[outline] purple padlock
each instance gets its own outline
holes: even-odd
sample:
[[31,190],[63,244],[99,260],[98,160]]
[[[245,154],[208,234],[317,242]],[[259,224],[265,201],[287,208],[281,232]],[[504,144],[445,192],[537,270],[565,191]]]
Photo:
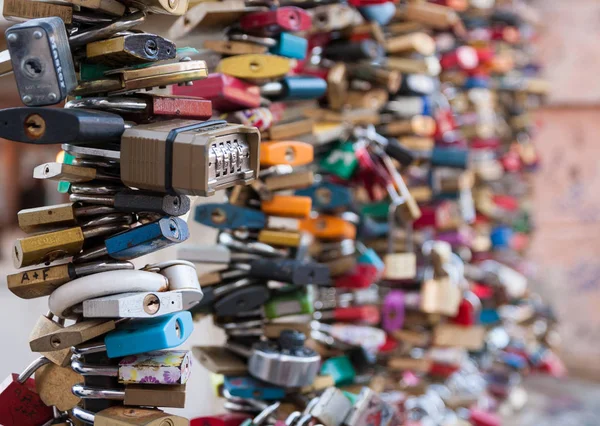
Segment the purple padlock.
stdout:
[[391,333],[402,328],[404,323],[405,315],[405,295],[403,291],[396,290],[392,290],[385,296],[382,311],[382,325],[384,330]]

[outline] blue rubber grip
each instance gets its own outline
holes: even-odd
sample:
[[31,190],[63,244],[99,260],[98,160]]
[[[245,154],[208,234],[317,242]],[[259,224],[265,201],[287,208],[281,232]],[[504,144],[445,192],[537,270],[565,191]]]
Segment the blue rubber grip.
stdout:
[[186,341],[193,331],[193,322],[191,313],[187,311],[178,312],[154,318],[146,319],[132,320],[119,326],[118,329],[107,334],[105,338],[105,342],[108,358],[114,358],[137,354],[152,351],[177,347]]
[[289,58],[303,60],[306,58],[308,46],[308,40],[302,37],[287,33],[281,33],[278,41],[276,45],[270,49],[270,53]]

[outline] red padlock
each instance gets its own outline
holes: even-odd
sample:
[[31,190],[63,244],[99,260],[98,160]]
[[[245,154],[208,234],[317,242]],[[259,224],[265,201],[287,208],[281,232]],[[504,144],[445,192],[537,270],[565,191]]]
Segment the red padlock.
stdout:
[[179,95],[199,97],[210,100],[214,109],[222,112],[235,111],[247,108],[255,108],[259,107],[261,102],[260,95],[260,89],[256,86],[242,81],[234,77],[219,73],[210,74],[206,79],[195,81],[193,86],[173,86],[173,95]]
[[220,414],[215,416],[197,417],[190,421],[190,426],[239,426],[246,420],[252,418],[244,414],[226,413],[228,414]]
[[457,315],[450,320],[455,324],[466,326],[474,326],[477,322],[478,316],[481,309],[481,302],[474,292],[467,292],[461,301],[459,307]]
[[246,420],[252,418],[244,414],[230,413],[218,415],[211,416],[207,416],[195,418],[190,420],[190,426],[239,426]]
[[52,408],[45,405],[36,391],[36,387],[34,379],[30,378],[36,370],[50,361],[43,357],[41,357],[28,366],[26,370],[20,375],[12,374],[0,384],[0,425],[5,426],[38,426],[46,423],[54,417]]
[[489,412],[476,408],[471,408],[470,411],[469,420],[473,426],[499,426],[502,424],[500,418],[497,414]]
[[335,287],[345,289],[359,289],[368,288],[380,278],[380,274],[375,266],[368,264],[357,264],[350,273],[340,276],[335,278]]
[[241,18],[240,23],[242,30],[252,32],[257,31],[262,32],[266,31],[270,33],[285,31],[295,32],[308,30],[312,24],[312,20],[309,14],[304,10],[298,7],[292,6],[286,6],[273,10],[250,13]]
[[479,63],[477,52],[473,47],[467,46],[461,46],[451,52],[444,54],[440,59],[440,64],[444,70],[449,70],[458,68],[466,71],[476,69]]
[[330,311],[322,311],[315,313],[315,318],[318,320],[332,320],[340,322],[347,322],[364,324],[369,325],[377,325],[380,321],[380,313],[378,307],[370,305],[365,305],[363,306],[356,306],[340,308],[336,308]]

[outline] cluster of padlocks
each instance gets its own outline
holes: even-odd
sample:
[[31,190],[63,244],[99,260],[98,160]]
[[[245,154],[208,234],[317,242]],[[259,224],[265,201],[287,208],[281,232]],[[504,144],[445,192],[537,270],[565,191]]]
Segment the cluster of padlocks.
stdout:
[[[191,419],[191,425],[389,426],[394,425],[492,426],[526,402],[521,377],[535,371],[561,376],[565,370],[553,351],[558,341],[553,313],[528,287],[525,253],[531,231],[528,176],[539,160],[531,139],[534,127],[529,111],[539,105],[547,88],[530,56],[536,15],[523,4],[498,0],[389,1],[385,0],[316,1],[78,0],[51,2],[4,0],[4,17],[20,21],[6,31],[8,51],[0,54],[0,74],[13,72],[23,107],[0,110],[0,138],[31,144],[62,144],[63,160],[36,166],[33,178],[55,180],[70,203],[19,211],[18,223],[27,235],[14,243],[13,262],[21,271],[8,275],[8,290],[24,299],[48,296],[48,313],[40,318],[28,341],[41,358],[0,385],[0,425],[15,426],[92,423],[101,426],[148,425],[190,425],[190,420],[163,412],[162,408],[184,408],[192,353],[175,349],[191,335],[194,317],[210,315],[227,336],[226,345],[194,347],[194,356],[213,374],[215,387],[229,413]],[[131,260],[188,240],[177,248],[178,259],[136,268]],[[136,29],[153,13],[174,21],[165,37]],[[219,230],[215,244],[189,232],[187,218]],[[199,202],[189,196],[208,197],[224,189],[228,202]],[[193,46],[177,47],[174,42],[183,37]],[[193,44],[197,32],[205,41]]]

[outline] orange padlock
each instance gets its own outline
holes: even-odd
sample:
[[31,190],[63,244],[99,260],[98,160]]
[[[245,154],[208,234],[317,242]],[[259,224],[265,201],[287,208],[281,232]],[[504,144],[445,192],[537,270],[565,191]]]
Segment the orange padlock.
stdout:
[[355,225],[338,217],[332,216],[321,215],[315,218],[311,218],[300,221],[299,226],[300,230],[311,233],[317,238],[327,240],[332,240],[355,239],[356,235],[356,229]]
[[261,203],[261,210],[268,215],[299,218],[308,218],[312,208],[312,200],[310,197],[302,196],[274,195],[271,200],[266,200]]
[[260,161],[261,165],[266,167],[284,164],[294,166],[306,165],[312,162],[314,157],[314,149],[312,145],[308,143],[295,141],[269,141],[261,143]]

